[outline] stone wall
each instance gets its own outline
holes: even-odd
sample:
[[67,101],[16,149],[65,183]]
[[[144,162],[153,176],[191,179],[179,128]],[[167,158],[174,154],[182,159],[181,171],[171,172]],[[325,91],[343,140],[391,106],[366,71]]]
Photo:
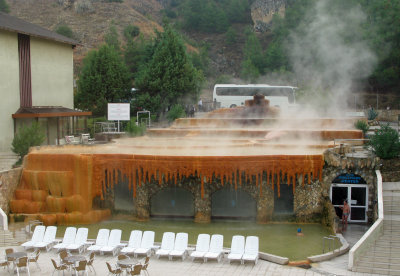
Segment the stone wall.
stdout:
[[383,180],[383,182],[399,182],[400,180],[400,162],[399,158],[395,158],[393,159],[385,160],[381,160],[381,172]]
[[[188,191],[193,195],[194,203],[195,222],[203,223],[207,223],[211,221],[211,203],[212,194],[217,191],[225,188],[219,179],[214,178],[212,183],[205,183],[204,188],[204,195],[202,199],[201,192],[200,178],[195,176],[186,178],[175,184],[174,181],[164,181],[160,184],[153,180],[144,184],[140,185],[137,189],[136,199],[134,200],[135,208],[134,206],[135,215],[138,220],[147,220],[150,216],[150,205],[151,197],[161,190],[168,187],[177,187],[182,188]],[[251,182],[243,181],[242,186],[238,185],[237,189],[240,189],[250,194],[252,198],[256,201],[257,211],[256,220],[260,223],[265,223],[272,218],[274,197],[273,192],[270,186],[267,186],[265,182],[262,185],[262,191],[260,194],[260,187],[255,185]],[[224,185],[230,185],[228,182]]]
[[23,168],[17,168],[12,170],[4,171],[0,172],[0,207],[7,215],[9,212],[9,202],[14,196],[15,191],[19,183],[21,175],[22,169]]
[[377,194],[376,187],[376,175],[375,170],[380,169],[380,159],[371,152],[363,149],[363,147],[358,147],[346,148],[342,151],[338,147],[325,151],[324,156],[325,164],[323,172],[322,191],[322,197],[329,197],[330,188],[333,180],[339,175],[341,174],[350,172],[361,176],[366,182],[368,186],[368,210],[367,214],[369,222],[375,221],[377,217],[376,208],[377,208],[376,203]]

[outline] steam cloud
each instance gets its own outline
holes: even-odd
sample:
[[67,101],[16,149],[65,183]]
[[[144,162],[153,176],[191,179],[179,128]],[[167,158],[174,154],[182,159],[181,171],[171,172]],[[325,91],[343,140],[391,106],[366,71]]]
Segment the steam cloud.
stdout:
[[318,101],[324,100],[330,104],[324,106],[325,111],[330,115],[343,111],[356,82],[365,78],[371,73],[376,63],[376,58],[362,36],[361,27],[367,18],[359,6],[353,7],[347,9],[339,8],[335,1],[319,0],[308,13],[295,32],[290,35],[287,46],[290,53],[290,60],[300,87],[308,87],[313,97],[308,97],[312,106],[318,106]]

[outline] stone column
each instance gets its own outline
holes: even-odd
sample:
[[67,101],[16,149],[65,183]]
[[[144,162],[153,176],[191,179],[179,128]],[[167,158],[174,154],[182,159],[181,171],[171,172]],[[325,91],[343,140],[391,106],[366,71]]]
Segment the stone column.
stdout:
[[149,193],[145,183],[140,186],[141,187],[137,186],[136,195],[136,197],[134,201],[134,205],[136,213],[136,218],[141,221],[145,221],[149,220],[150,214],[150,210]]
[[204,195],[202,199],[200,189],[197,189],[195,193],[194,203],[194,207],[195,215],[194,222],[199,223],[210,223],[211,221],[211,199],[210,190],[206,188],[208,185],[205,184],[205,188]]
[[257,213],[256,222],[260,224],[264,224],[271,220],[272,219],[272,215],[274,211],[274,194],[270,186],[263,185],[263,189],[262,194],[259,194],[257,201]]

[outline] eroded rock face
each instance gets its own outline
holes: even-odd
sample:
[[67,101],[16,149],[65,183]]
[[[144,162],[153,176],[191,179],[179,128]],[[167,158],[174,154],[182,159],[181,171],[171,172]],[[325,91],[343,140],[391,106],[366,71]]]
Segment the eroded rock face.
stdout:
[[254,23],[254,27],[257,31],[264,32],[269,30],[271,26],[271,22],[274,15],[277,14],[284,16],[286,4],[286,0],[255,0],[251,6],[251,13],[252,19]]

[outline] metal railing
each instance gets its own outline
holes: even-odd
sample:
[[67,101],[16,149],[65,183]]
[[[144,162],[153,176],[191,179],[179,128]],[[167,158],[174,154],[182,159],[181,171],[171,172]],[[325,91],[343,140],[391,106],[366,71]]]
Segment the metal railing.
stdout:
[[[335,251],[336,249],[335,247],[336,243],[336,239],[339,243],[340,241],[340,240],[338,236],[334,235],[331,235],[323,237],[323,253],[325,253],[325,250],[328,245],[329,250],[327,252]],[[340,248],[339,246],[339,250],[340,252]]]

